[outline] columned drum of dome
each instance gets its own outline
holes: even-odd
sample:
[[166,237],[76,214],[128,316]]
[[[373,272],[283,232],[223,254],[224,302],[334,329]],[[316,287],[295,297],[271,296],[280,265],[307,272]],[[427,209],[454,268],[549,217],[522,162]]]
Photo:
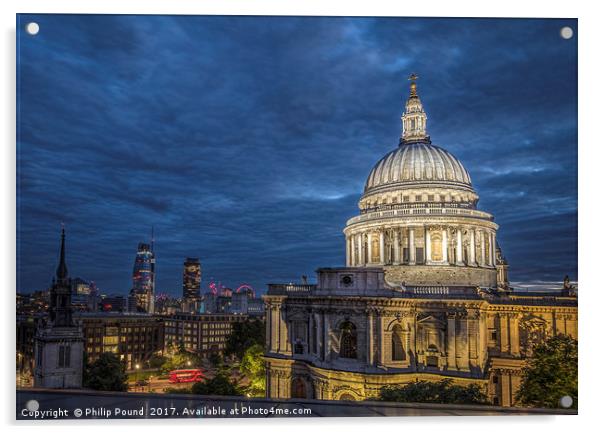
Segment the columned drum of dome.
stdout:
[[415,81],[417,77],[412,75],[410,93],[402,118],[402,133],[399,145],[377,162],[369,174],[359,204],[360,214],[348,221],[345,229],[347,258],[346,265],[352,267],[384,267],[386,284],[396,287],[413,286],[478,286],[494,288],[505,284],[496,280],[496,232],[498,228],[491,214],[477,209],[479,197],[473,187],[469,173],[459,160],[448,151],[432,143],[426,131],[426,113],[419,98]]

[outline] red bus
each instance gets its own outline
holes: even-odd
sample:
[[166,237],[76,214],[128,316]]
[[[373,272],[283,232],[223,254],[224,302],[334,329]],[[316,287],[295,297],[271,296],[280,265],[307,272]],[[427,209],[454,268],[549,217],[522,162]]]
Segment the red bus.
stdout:
[[169,376],[169,383],[177,383],[198,382],[206,379],[201,369],[183,369],[179,370],[170,371]]

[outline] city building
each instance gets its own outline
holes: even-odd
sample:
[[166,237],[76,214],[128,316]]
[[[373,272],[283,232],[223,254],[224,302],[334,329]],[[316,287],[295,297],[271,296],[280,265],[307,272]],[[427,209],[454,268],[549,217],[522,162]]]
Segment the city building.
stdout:
[[155,302],[155,314],[164,315],[169,315],[177,313],[182,311],[183,300],[170,296],[164,293],[157,296]]
[[21,387],[26,386],[30,386],[34,371],[34,357],[35,337],[39,319],[45,316],[45,314],[37,313],[31,313],[23,314],[17,313],[16,322],[16,353],[17,357],[16,364],[16,375],[17,385]]
[[155,257],[153,249],[153,243],[149,244],[145,243],[139,243],[133,269],[133,285],[130,294],[130,302],[128,307],[130,311],[152,313],[154,312],[154,297],[155,275]]
[[183,296],[181,309],[185,312],[195,313],[199,312],[201,301],[200,286],[201,288],[201,265],[198,258],[187,258],[184,263],[183,274]]
[[184,263],[183,278],[183,298],[188,299],[200,299],[201,277],[201,266],[199,258],[187,258]]
[[77,277],[77,278],[72,279],[72,307],[74,311],[82,311],[93,312],[98,310],[99,297],[98,296],[96,287],[94,283]]
[[[164,318],[142,313],[110,312],[74,312],[73,321],[82,331],[83,349],[89,362],[94,362],[102,352],[113,352],[126,362],[127,369],[133,370],[137,364],[144,368],[153,354],[162,354],[164,349]],[[47,315],[43,314],[18,315],[16,327],[18,366],[18,372],[24,375],[34,371],[34,357],[35,333],[38,327],[46,321]]]
[[82,330],[72,319],[71,295],[72,285],[68,275],[65,257],[65,231],[63,227],[61,237],[60,260],[49,296],[49,308],[48,317],[38,323],[34,340],[34,386],[45,388],[80,388],[82,384],[83,362],[83,341]]
[[165,318],[165,346],[178,346],[182,345],[186,350],[196,353],[202,356],[208,356],[212,353],[220,353],[225,349],[226,341],[232,330],[232,323],[244,321],[247,317],[243,315],[217,314],[189,314],[181,313]]
[[265,312],[264,303],[262,299],[256,297],[255,290],[250,286],[246,284],[242,284],[234,291],[229,288],[222,288],[221,291],[213,290],[205,294],[202,298],[200,312],[205,313],[215,313],[238,314],[253,316],[263,316]]
[[346,267],[322,268],[317,271],[317,285],[269,285],[266,297],[266,395],[271,398],[297,397],[342,400],[360,400],[377,397],[383,385],[404,384],[417,380],[435,381],[448,378],[459,384],[478,384],[486,391],[492,403],[507,406],[517,405],[513,397],[521,384],[521,370],[537,344],[550,336],[563,333],[577,338],[577,297],[572,290],[543,293],[522,293],[512,290],[507,277],[508,265],[496,240],[499,227],[490,213],[477,209],[478,197],[468,172],[459,160],[442,148],[433,144],[426,131],[427,116],[416,90],[416,77],[412,75],[409,95],[402,118],[402,134],[399,146],[377,162],[368,176],[359,204],[360,214],[348,220],[345,230]]
[[33,314],[43,312],[47,312],[49,307],[49,297],[50,291],[47,290],[43,291],[35,291],[30,294],[23,294],[17,293],[16,298],[16,310],[17,314]]
[[[100,311],[107,312],[124,312],[128,311],[128,301],[129,299],[122,295],[110,295],[108,296],[104,295],[100,297]],[[137,298],[131,297],[132,302],[135,303]]]
[[164,318],[142,313],[83,313],[76,315],[76,319],[81,325],[84,337],[85,351],[89,362],[94,362],[103,352],[112,352],[125,362],[127,370],[133,370],[137,365],[142,368],[147,368],[148,362],[153,355],[163,353],[164,347]]
[[265,306],[264,302],[262,298],[254,298],[252,299],[248,299],[247,304],[247,309],[246,314],[250,317],[264,317],[265,313]]
[[225,295],[218,295],[211,292],[204,295],[202,299],[202,304],[201,309],[203,313],[229,313],[232,302],[232,297]]

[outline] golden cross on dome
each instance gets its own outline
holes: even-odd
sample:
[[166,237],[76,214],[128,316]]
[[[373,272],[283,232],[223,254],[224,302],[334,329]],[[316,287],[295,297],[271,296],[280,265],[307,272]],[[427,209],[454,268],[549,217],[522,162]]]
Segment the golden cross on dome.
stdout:
[[414,73],[411,73],[408,79],[409,80],[411,81],[410,88],[410,95],[411,97],[415,97],[417,96],[416,85],[416,80],[418,79],[418,75]]

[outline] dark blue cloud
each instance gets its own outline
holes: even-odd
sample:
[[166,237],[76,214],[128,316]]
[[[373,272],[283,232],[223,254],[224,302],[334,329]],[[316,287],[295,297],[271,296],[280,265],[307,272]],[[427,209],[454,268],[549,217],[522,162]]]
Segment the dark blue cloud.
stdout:
[[[187,255],[202,258],[204,285],[211,277],[231,286],[247,281],[262,290],[267,282],[297,280],[302,273],[311,276],[316,267],[344,264],[343,226],[353,214],[367,174],[378,159],[396,146],[409,71],[420,73],[419,90],[429,116],[429,130],[434,142],[456,154],[469,170],[481,198],[480,207],[493,213],[501,227],[498,238],[511,265],[511,279],[520,281],[559,280],[565,273],[577,277],[577,194],[576,39],[560,39],[559,27],[577,24],[575,20],[453,19],[20,15],[18,35],[18,290],[29,291],[48,286],[57,260],[59,222],[64,221],[68,229],[68,259],[71,274],[94,280],[104,292],[128,292],[136,244],[150,237],[151,225],[155,225],[159,291],[180,293],[182,262]],[[24,22],[38,21],[41,31],[34,38],[23,32]]]

